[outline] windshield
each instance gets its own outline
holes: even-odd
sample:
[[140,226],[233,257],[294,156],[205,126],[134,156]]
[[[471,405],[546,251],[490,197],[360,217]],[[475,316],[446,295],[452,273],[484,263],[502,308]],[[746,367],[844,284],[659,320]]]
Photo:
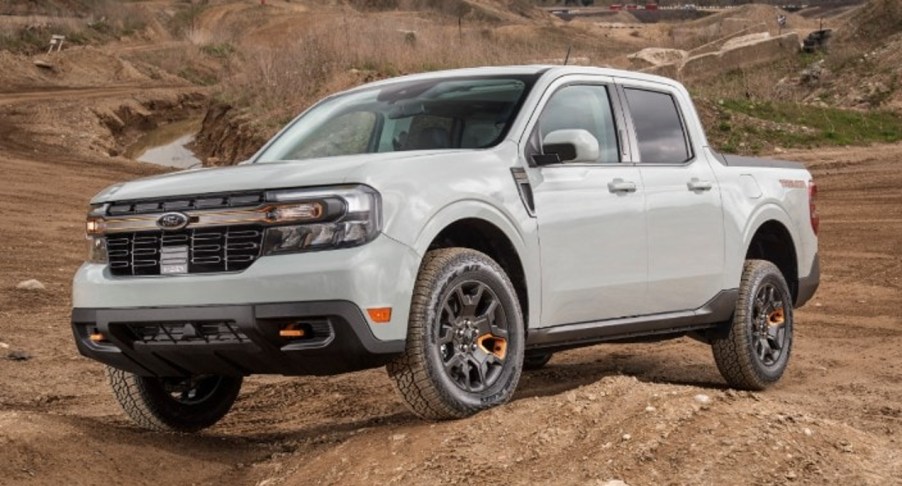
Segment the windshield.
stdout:
[[298,119],[257,158],[257,162],[266,162],[359,154],[416,150],[486,148],[496,145],[504,138],[537,76],[517,76],[448,78],[403,82],[355,92],[325,100]]

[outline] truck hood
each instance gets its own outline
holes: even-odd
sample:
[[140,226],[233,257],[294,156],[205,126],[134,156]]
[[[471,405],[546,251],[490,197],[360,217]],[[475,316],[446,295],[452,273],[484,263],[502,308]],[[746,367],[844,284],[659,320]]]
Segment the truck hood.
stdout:
[[440,154],[448,154],[449,150],[394,152],[376,154],[365,154],[294,161],[252,164],[216,168],[198,169],[175,172],[113,185],[100,192],[91,200],[92,204],[114,201],[122,201],[188,195],[327,185],[347,183],[347,175],[364,164],[404,159],[431,157]]

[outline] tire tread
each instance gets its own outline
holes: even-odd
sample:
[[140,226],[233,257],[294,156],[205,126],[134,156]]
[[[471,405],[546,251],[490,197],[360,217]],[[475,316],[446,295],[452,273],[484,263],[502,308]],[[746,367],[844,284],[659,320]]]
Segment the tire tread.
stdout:
[[[762,374],[754,362],[751,352],[751,335],[747,330],[752,309],[743,304],[755,298],[751,294],[757,291],[756,281],[760,280],[763,274],[777,274],[784,286],[785,282],[779,270],[773,263],[765,260],[747,260],[744,265],[735,312],[727,332],[714,338],[711,345],[717,367],[723,377],[732,388],[757,391],[766,389],[780,378],[772,379]],[[786,350],[788,355],[791,348]]]
[[135,374],[107,366],[106,371],[108,382],[118,403],[124,412],[139,426],[153,431],[170,431],[174,430],[163,420],[161,411],[148,399],[142,380]]
[[[428,327],[430,324],[427,320],[433,289],[439,284],[445,269],[455,261],[461,259],[490,264],[495,272],[502,277],[508,289],[513,289],[513,285],[500,266],[483,253],[467,248],[447,248],[429,251],[424,257],[413,293],[405,352],[387,365],[387,369],[396,389],[412,412],[419,417],[428,420],[444,420],[462,418],[471,415],[486,407],[469,406],[456,401],[436,384],[437,378],[433,378],[427,364],[426,347]],[[518,312],[516,322],[522,322]],[[519,379],[519,368],[514,380]]]

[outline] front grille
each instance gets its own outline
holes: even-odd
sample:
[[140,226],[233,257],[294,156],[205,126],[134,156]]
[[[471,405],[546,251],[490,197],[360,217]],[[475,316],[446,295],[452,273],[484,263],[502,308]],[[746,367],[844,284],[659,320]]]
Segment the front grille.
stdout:
[[126,324],[132,334],[134,341],[146,344],[205,343],[214,344],[244,343],[250,339],[243,333],[233,321],[200,321],[202,322],[152,323]]
[[111,273],[116,276],[144,276],[166,274],[232,272],[245,270],[260,256],[264,230],[256,225],[189,229],[173,232],[158,231],[114,234],[106,236]]

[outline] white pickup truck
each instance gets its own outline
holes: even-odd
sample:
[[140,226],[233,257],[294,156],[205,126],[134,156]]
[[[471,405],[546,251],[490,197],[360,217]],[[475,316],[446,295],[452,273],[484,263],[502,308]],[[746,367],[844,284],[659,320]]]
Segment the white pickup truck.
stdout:
[[815,184],[801,164],[722,155],[711,149],[687,91],[673,80],[638,73],[584,67],[526,66],[454,70],[385,80],[328,97],[295,119],[248,161],[234,167],[183,171],[114,185],[92,199],[87,221],[89,258],[74,277],[72,325],[79,352],[105,364],[118,401],[137,424],[157,430],[195,431],[213,425],[229,411],[247,374],[317,375],[342,373],[385,365],[411,411],[427,420],[463,417],[510,400],[523,370],[543,366],[556,351],[603,342],[666,339],[688,335],[711,344],[718,368],[729,386],[760,390],[780,379],[788,363],[793,337],[793,311],[811,298],[819,283]]

